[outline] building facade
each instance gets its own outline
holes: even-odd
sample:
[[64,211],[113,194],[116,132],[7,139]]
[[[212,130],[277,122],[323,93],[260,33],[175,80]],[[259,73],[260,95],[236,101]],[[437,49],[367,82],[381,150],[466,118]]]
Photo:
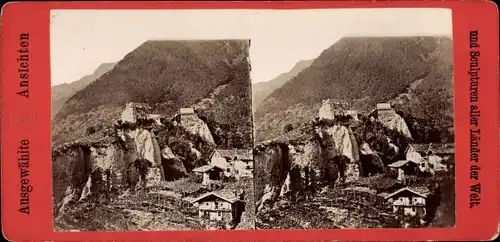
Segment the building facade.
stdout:
[[406,187],[386,196],[385,199],[390,202],[392,207],[393,213],[399,214],[407,216],[419,216],[423,217],[426,213],[426,201],[427,195],[422,193],[418,192]]
[[215,149],[210,158],[210,164],[222,168],[226,177],[233,177],[237,178],[249,176],[253,176],[253,155],[252,150],[232,149],[234,150]]
[[235,194],[221,194],[211,192],[213,193],[207,193],[192,201],[194,206],[198,207],[198,213],[200,218],[216,221],[230,222],[233,220],[235,213],[235,203],[239,200]]

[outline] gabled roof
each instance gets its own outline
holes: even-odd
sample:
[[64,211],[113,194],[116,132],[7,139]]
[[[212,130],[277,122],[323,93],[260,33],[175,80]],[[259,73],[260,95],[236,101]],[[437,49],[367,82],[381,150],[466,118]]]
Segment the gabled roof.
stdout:
[[193,169],[192,171],[197,172],[205,173],[206,172],[216,168],[221,169],[220,167],[212,165],[203,165],[205,166],[198,167]]
[[428,144],[411,144],[411,145],[417,152],[425,154],[426,153],[430,151],[435,154],[454,154],[455,152],[455,147],[454,143],[432,143]]
[[403,166],[407,164],[410,161],[406,160],[400,160],[398,161],[397,161],[388,165],[390,167],[398,168]]
[[376,194],[376,191],[373,189],[371,189],[367,187],[361,187],[357,186],[355,187],[349,187],[344,189],[344,191],[353,191],[364,192],[372,194]]
[[222,157],[230,159],[236,158],[240,160],[253,160],[253,152],[252,150],[238,149],[216,149],[215,151],[219,153]]
[[388,199],[402,192],[407,191],[412,193],[418,196],[425,198],[428,196],[426,195],[421,193],[413,190],[407,187],[400,189],[384,197],[386,199]]
[[390,103],[379,103],[376,105],[376,109],[379,110],[388,110],[392,109]]
[[238,199],[235,195],[234,193],[224,192],[212,192],[204,194],[197,198],[192,201],[191,202],[191,203],[195,203],[199,201],[210,197],[211,196],[217,197],[230,203],[234,203],[234,202],[238,201]]
[[455,152],[455,144],[453,143],[440,143],[438,144],[431,144],[430,146],[430,150],[435,154],[454,154]]

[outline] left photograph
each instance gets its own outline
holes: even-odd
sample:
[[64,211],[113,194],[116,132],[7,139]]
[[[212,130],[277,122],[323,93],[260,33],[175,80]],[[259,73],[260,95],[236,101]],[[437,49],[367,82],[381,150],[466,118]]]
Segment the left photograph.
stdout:
[[253,160],[252,99],[250,74],[249,39],[233,38],[208,39],[187,37],[182,40],[183,33],[175,33],[166,26],[163,30],[153,27],[162,25],[146,14],[141,28],[135,16],[114,14],[90,16],[82,11],[51,11],[51,57],[53,214],[55,231],[137,231],[254,229],[255,212],[253,197]]

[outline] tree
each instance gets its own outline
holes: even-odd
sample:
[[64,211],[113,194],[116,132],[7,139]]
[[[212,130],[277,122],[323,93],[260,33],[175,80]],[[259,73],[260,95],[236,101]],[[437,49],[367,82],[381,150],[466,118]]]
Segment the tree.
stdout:
[[285,133],[287,133],[293,130],[293,128],[292,124],[287,124],[284,128]]
[[86,134],[89,135],[94,134],[96,131],[95,127],[91,126],[92,127],[88,127],[86,130]]

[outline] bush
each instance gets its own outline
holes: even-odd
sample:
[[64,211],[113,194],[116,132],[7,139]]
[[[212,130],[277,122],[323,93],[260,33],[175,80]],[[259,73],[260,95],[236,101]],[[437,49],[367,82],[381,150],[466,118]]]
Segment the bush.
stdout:
[[96,132],[96,128],[92,126],[87,128],[85,133],[87,134],[85,135],[91,135],[95,133]]

